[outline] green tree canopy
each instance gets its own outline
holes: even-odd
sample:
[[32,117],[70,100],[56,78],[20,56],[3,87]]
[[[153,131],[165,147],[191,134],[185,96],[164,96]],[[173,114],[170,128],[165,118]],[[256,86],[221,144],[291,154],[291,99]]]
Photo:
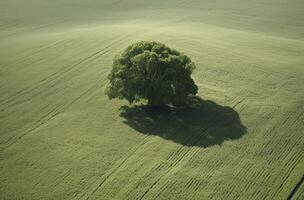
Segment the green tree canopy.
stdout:
[[167,104],[172,104],[176,106],[181,105],[185,103],[188,95],[197,93],[198,88],[191,77],[191,73],[195,69],[195,65],[189,57],[158,42],[151,42],[143,41],[134,44],[128,47],[119,55],[114,58],[112,70],[108,77],[109,83],[106,89],[106,93],[110,99],[114,98],[127,99],[130,103],[138,101],[141,99],[147,99],[149,105],[156,106]]

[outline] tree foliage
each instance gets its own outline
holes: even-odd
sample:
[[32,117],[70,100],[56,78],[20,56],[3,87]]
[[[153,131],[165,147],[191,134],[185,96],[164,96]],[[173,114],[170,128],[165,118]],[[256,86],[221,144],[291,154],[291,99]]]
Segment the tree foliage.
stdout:
[[106,89],[106,93],[110,99],[115,98],[126,99],[131,103],[138,101],[141,99],[147,99],[149,105],[156,106],[167,104],[172,104],[176,106],[181,105],[186,101],[187,97],[191,94],[196,95],[198,88],[191,77],[191,73],[195,69],[195,65],[189,57],[158,42],[151,42],[143,41],[134,44],[128,47],[119,55],[114,58],[112,70],[108,77],[109,83]]

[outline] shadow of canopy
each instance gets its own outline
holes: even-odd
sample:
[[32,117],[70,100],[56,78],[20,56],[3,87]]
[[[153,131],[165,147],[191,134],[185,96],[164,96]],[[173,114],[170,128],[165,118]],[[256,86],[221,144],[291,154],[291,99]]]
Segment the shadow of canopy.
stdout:
[[185,106],[180,108],[166,106],[159,108],[153,108],[146,106],[135,106],[131,107],[125,106],[121,107],[121,111],[120,116],[124,118],[124,123],[141,133],[149,135],[156,135],[168,140],[187,146],[193,146],[206,147],[218,144],[221,145],[226,140],[233,140],[242,137],[246,132],[246,127],[241,123],[239,115],[236,111],[229,107],[219,105],[212,101],[207,100],[203,100],[197,96],[189,97],[189,100]]

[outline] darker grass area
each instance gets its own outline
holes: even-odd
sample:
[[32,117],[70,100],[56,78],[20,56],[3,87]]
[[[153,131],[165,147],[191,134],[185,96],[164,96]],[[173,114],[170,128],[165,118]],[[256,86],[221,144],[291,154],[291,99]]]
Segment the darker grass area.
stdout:
[[168,140],[171,140],[177,143],[187,146],[193,146],[206,147],[218,144],[221,145],[224,141],[229,139],[232,140],[242,137],[246,132],[246,127],[242,124],[239,116],[236,111],[229,107],[219,105],[212,101],[208,100],[203,100],[196,96],[192,96],[184,107],[179,108],[168,106],[153,108],[146,106],[135,106],[131,107],[125,106],[121,107],[121,112],[120,116],[125,119],[124,123],[128,124],[131,127],[141,133],[151,135],[157,135]]

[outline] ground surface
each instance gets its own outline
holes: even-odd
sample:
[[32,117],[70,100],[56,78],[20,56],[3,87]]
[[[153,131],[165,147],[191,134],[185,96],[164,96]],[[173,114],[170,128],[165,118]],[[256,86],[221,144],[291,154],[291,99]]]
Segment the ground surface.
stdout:
[[[170,0],[166,1],[158,0],[78,0],[0,0],[0,199],[205,199],[304,199],[303,175],[304,171],[304,26],[304,0]],[[157,40],[186,53],[198,66],[193,76],[199,87],[199,95],[202,99],[192,108],[176,111],[150,111],[140,107],[128,108],[125,101],[109,101],[103,92],[111,65],[112,58],[130,44],[142,40]]]

